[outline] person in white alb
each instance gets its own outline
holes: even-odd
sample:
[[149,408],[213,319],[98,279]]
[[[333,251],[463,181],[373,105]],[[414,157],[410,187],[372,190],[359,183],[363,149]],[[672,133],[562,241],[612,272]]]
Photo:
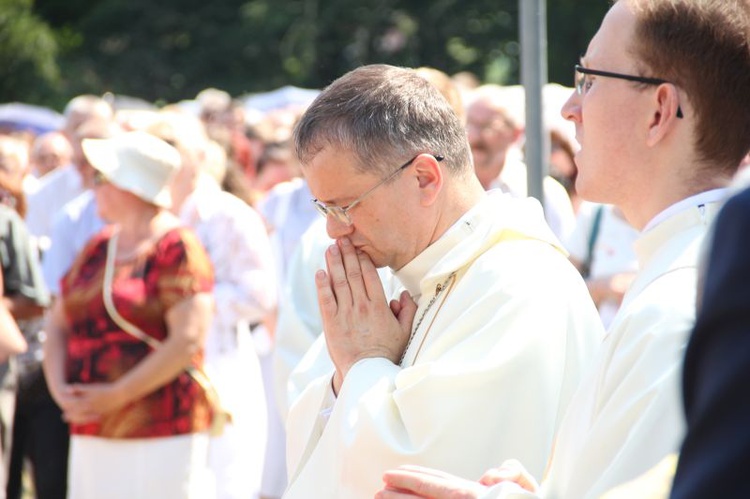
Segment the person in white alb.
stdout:
[[[337,242],[326,250],[327,270],[314,274],[326,343],[334,368],[311,383],[291,408],[287,422],[289,483],[284,498],[369,498],[378,490],[383,471],[407,460],[477,476],[490,464],[521,452],[540,477],[552,447],[552,437],[570,397],[603,334],[598,315],[581,278],[544,221],[538,201],[485,192],[474,174],[464,127],[444,97],[414,70],[383,65],[363,66],[334,81],[308,109],[295,130],[295,146],[319,211],[327,216],[327,232]],[[389,267],[407,289],[389,303],[375,267]],[[467,451],[454,453],[461,444]]]
[[[323,330],[316,294],[314,275],[316,270],[325,266],[325,251],[334,242],[326,233],[326,219],[318,217],[304,233],[290,260],[288,276],[283,288],[283,297],[280,301],[274,353],[274,370],[279,411],[285,420],[289,406],[307,385],[311,379],[331,370],[332,366],[330,359],[313,352],[306,354]],[[432,84],[445,98],[461,121],[465,122],[465,111],[458,87],[448,75],[432,67],[420,67],[414,71]],[[377,269],[386,294],[391,296],[403,288],[388,267]],[[301,362],[322,360],[323,361],[294,370],[296,366]],[[295,378],[290,379],[291,371],[295,370]],[[317,348],[325,348],[323,344]]]
[[[618,0],[609,11],[576,69],[576,90],[563,107],[562,115],[576,124],[576,136],[582,147],[575,157],[579,170],[576,184],[580,194],[591,201],[613,203],[641,233],[635,245],[640,268],[600,348],[593,368],[574,395],[557,435],[553,456],[541,487],[537,487],[516,461],[488,472],[477,482],[467,473],[461,479],[433,470],[406,468],[388,471],[379,499],[425,497],[446,499],[461,491],[463,498],[500,498],[593,499],[657,466],[678,450],[685,431],[680,394],[680,376],[685,347],[695,319],[697,279],[701,246],[726,193],[725,187],[750,145],[750,114],[747,91],[750,86],[749,15],[746,0]],[[714,81],[721,82],[721,92],[717,92]],[[462,445],[452,450],[463,455]]]

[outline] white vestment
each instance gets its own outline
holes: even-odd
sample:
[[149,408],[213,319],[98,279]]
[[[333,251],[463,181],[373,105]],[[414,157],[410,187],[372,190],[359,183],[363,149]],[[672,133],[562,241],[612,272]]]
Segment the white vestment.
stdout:
[[483,498],[511,498],[542,497],[546,499],[594,499],[616,486],[640,476],[669,454],[678,451],[685,429],[680,390],[681,367],[685,348],[694,322],[698,264],[704,238],[720,204],[714,202],[699,206],[695,205],[668,218],[640,236],[636,244],[640,270],[599,349],[592,371],[586,375],[570,404],[557,436],[551,466],[538,494],[524,493],[512,484],[494,486]]
[[[330,372],[311,383],[291,408],[288,423],[288,467],[291,479],[285,499],[371,498],[382,485],[381,476],[387,470],[406,463],[435,467],[464,476],[478,478],[485,470],[507,458],[518,457],[528,461],[535,476],[540,476],[550,453],[554,433],[577,384],[603,334],[599,317],[579,274],[568,261],[545,222],[538,202],[532,199],[519,199],[496,192],[489,194],[411,262],[395,274],[419,304],[414,324],[418,327],[401,367],[382,357],[362,360],[350,368],[336,400],[332,395]],[[447,283],[435,300],[436,286]],[[446,277],[458,271],[454,282]]]

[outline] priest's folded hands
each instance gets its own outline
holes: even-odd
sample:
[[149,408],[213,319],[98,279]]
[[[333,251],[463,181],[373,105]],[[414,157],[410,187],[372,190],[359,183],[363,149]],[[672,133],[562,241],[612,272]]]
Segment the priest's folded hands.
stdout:
[[337,394],[350,367],[360,360],[367,358],[383,357],[397,364],[407,345],[417,306],[406,290],[402,292],[399,300],[392,300],[389,304],[374,265],[367,254],[355,248],[347,237],[342,237],[326,251],[327,272],[320,270],[315,274],[316,285],[328,351],[336,369],[332,383],[333,391]]

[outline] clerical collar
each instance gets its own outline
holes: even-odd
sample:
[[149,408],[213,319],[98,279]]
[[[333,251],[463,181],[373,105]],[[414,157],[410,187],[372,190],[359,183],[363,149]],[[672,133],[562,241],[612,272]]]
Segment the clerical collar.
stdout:
[[726,199],[728,188],[720,188],[702,192],[684,199],[673,204],[655,216],[644,228],[641,232],[645,233],[651,230],[665,220],[687,209],[698,206],[720,201]]
[[467,238],[475,231],[479,223],[492,215],[479,207],[496,195],[504,196],[498,192],[493,195],[484,194],[478,203],[460,218],[441,236],[401,269],[393,273],[415,299],[421,294],[421,283],[424,278],[445,255]]

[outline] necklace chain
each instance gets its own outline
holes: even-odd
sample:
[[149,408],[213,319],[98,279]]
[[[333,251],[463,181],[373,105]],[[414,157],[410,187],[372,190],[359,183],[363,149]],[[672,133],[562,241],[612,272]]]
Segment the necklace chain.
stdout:
[[444,282],[436,286],[435,293],[423,311],[420,317],[411,332],[409,339],[405,348],[399,361],[399,365],[402,365],[411,344],[417,332],[427,313],[437,300],[437,299],[446,288],[450,280],[457,274],[453,272],[446,278]]

